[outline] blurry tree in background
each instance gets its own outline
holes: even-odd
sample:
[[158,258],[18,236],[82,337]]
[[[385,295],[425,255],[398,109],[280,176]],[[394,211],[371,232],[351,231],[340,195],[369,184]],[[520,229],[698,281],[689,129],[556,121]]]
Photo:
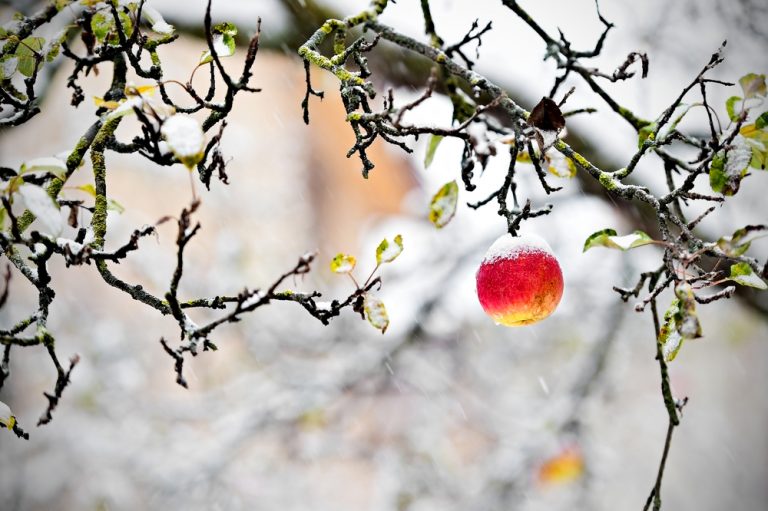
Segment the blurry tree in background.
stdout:
[[[379,172],[372,148],[384,143],[411,154],[416,141],[426,139],[425,169],[452,140],[459,146],[457,173],[436,189],[424,214],[438,230],[448,225],[462,206],[498,215],[498,231],[514,236],[559,211],[555,199],[565,189],[553,180],[575,178],[589,194],[620,203],[637,226],[629,233],[608,225],[583,240],[583,251],[607,248],[625,251],[653,244],[659,249],[635,274],[630,285],[615,281],[616,302],[632,302],[635,311],[649,315],[648,342],[655,346],[660,393],[668,421],[658,466],[642,509],[660,509],[665,469],[675,429],[680,425],[688,398],[673,392],[668,368],[685,344],[704,335],[699,311],[713,302],[736,297],[744,307],[766,314],[765,296],[768,261],[755,255],[752,242],[768,235],[763,217],[716,232],[700,230],[700,224],[765,175],[768,146],[765,74],[751,73],[727,82],[712,73],[723,61],[724,42],[661,111],[644,116],[627,107],[605,84],[646,79],[654,56],[634,50],[609,70],[590,64],[608,47],[614,26],[595,1],[593,15],[602,25],[589,48],[576,48],[565,32],[551,33],[516,0],[501,0],[507,15],[523,22],[541,40],[541,51],[557,70],[554,82],[538,84],[544,97],[526,109],[507,89],[476,71],[476,61],[494,24],[469,21],[466,33],[455,42],[444,39],[429,0],[420,1],[425,36],[417,39],[384,23],[380,18],[394,8],[393,2],[374,0],[364,9],[342,17],[313,3],[284,1],[295,22],[283,41],[302,57],[306,94],[298,99],[305,124],[315,123],[313,108],[331,93],[317,86],[317,72],[334,77],[353,142],[345,156],[358,160],[363,180]],[[83,290],[56,287],[55,259],[69,267],[91,266],[105,283],[160,314],[174,318],[180,341],[159,340],[179,386],[188,387],[184,363],[203,352],[219,350],[215,330],[278,302],[290,302],[325,326],[348,309],[387,336],[390,318],[382,298],[381,268],[398,258],[410,241],[394,231],[376,244],[373,270],[356,276],[356,257],[343,251],[325,261],[333,273],[348,275],[352,291],[328,300],[318,291],[295,291],[295,282],[310,272],[319,255],[311,251],[299,256],[263,288],[244,283],[230,294],[181,295],[181,278],[196,279],[185,265],[185,253],[202,226],[195,220],[213,183],[232,184],[224,149],[229,118],[243,96],[262,92],[252,83],[259,56],[261,20],[247,39],[232,22],[213,23],[210,0],[201,27],[184,27],[203,36],[207,47],[186,76],[168,76],[162,47],[176,43],[180,33],[150,2],[54,0],[0,27],[0,123],[3,131],[18,129],[41,113],[41,98],[65,93],[50,87],[63,59],[71,62],[65,84],[74,108],[85,102],[84,80],[107,73],[110,85],[96,101],[95,119],[70,151],[56,156],[43,154],[16,167],[2,166],[1,246],[6,260],[0,308],[13,300],[17,278],[34,287],[37,306],[21,318],[2,317],[0,387],[18,376],[12,369],[14,356],[23,350],[44,349],[57,375],[37,426],[51,422],[55,408],[66,405],[66,390],[77,374],[78,354],[62,362],[56,329],[48,328],[56,293],[76,294]],[[182,164],[190,172],[189,202],[179,213],[169,212],[149,225],[135,226],[126,239],[111,238],[107,212],[123,210],[110,186],[110,156],[116,152],[166,167]],[[568,126],[571,119],[596,113],[596,107],[570,107],[584,86],[636,133],[636,148],[615,168],[597,160]],[[176,223],[174,266],[165,289],[156,291],[112,273],[114,265],[131,260],[163,223]],[[555,430],[579,438],[584,404],[603,371],[622,315],[612,310],[597,334],[600,340],[578,376]],[[366,380],[421,335],[420,318],[428,316],[444,293],[437,285],[418,305],[413,324],[373,359],[351,357],[352,369],[324,388],[323,403]],[[540,481],[570,480],[584,475],[584,456],[576,445],[568,445],[538,468]],[[532,483],[524,477],[499,481],[488,475],[492,506],[508,502]],[[288,398],[281,413],[308,425],[324,419],[313,414],[319,404]],[[418,113],[446,97],[450,102],[453,117],[442,125]],[[19,437],[29,439],[28,427],[0,402],[0,421]],[[507,167],[502,179],[489,187],[486,168],[501,158]],[[404,83],[420,88],[403,100],[387,85]],[[712,90],[727,87],[732,93],[724,104],[712,102]],[[69,178],[90,171],[93,181],[73,187]],[[276,411],[258,418],[257,423],[286,420]],[[489,191],[475,200],[463,200],[463,195],[480,189]],[[466,255],[452,260],[449,273],[465,263]],[[705,120],[705,131],[688,119],[696,114]],[[411,496],[403,496],[397,509],[409,509]],[[655,169],[651,178],[637,170],[645,164]],[[197,313],[209,313],[202,324],[192,319]],[[239,61],[237,73],[227,61]]]

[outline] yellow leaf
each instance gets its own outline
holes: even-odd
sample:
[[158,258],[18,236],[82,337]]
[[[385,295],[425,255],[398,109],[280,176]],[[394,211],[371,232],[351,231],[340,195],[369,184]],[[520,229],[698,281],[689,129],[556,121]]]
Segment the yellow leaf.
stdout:
[[398,234],[393,238],[395,239],[391,242],[385,238],[378,246],[376,250],[376,258],[377,264],[379,264],[391,262],[400,255],[403,250],[402,236]]
[[575,447],[571,446],[564,449],[558,454],[544,462],[539,469],[538,477],[540,482],[547,484],[559,484],[571,482],[579,478],[584,473],[584,461],[581,452]]
[[96,197],[96,193],[94,185],[90,184],[86,184],[84,185],[80,185],[75,188],[86,193],[92,196],[92,197]]
[[106,108],[112,110],[118,107],[120,103],[116,101],[107,101],[100,97],[94,97],[94,103],[97,107],[102,108]]
[[371,325],[380,330],[384,334],[389,324],[389,318],[384,304],[382,301],[370,294],[366,294],[364,300],[364,309],[365,315]]
[[332,272],[337,273],[349,273],[355,268],[356,262],[356,258],[353,256],[347,254],[339,253],[332,260],[330,264],[330,268]]
[[755,134],[759,131],[757,128],[756,124],[752,123],[744,126],[741,128],[739,133],[743,136],[747,138],[750,138],[755,136]]
[[325,411],[319,407],[314,409],[311,409],[303,413],[298,419],[298,423],[300,428],[305,431],[324,429],[328,424],[328,420]]
[[548,171],[556,176],[566,178],[572,178],[577,174],[577,169],[572,160],[566,157],[557,151],[550,151],[546,156],[548,163]]
[[14,426],[16,422],[15,417],[8,406],[4,403],[0,401],[0,426],[4,426],[11,430]]
[[455,180],[444,184],[437,193],[433,197],[430,204],[429,219],[437,228],[441,228],[448,224],[455,214],[458,200],[459,189]]
[[532,160],[529,153],[526,151],[519,151],[517,155],[516,160],[517,162],[522,163],[532,163]]
[[156,85],[145,85],[141,86],[130,85],[126,86],[124,91],[126,96],[153,95],[157,87]]

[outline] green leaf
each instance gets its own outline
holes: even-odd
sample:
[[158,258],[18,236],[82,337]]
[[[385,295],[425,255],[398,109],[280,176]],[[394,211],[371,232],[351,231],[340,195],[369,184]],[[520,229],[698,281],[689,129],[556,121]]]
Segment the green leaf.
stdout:
[[347,254],[339,253],[332,260],[330,264],[330,268],[332,272],[341,274],[345,273],[349,273],[355,268],[356,262],[356,258],[353,256]]
[[98,12],[91,17],[91,30],[96,39],[100,43],[104,41],[109,33],[114,27],[114,21],[111,15],[108,15],[104,12]]
[[743,91],[745,99],[748,99],[760,96],[762,97],[766,96],[767,89],[766,88],[765,75],[758,75],[754,73],[749,73],[741,78],[739,81]]
[[[93,15],[91,19],[91,28],[94,35],[99,43],[106,43],[112,46],[120,46],[120,38],[117,32],[117,26],[114,18],[110,13],[101,11]],[[118,13],[118,18],[122,27],[124,36],[128,38],[133,30],[133,20],[129,14],[121,10]]]
[[377,264],[379,264],[391,262],[398,257],[403,250],[402,236],[397,234],[392,242],[386,239],[382,240],[376,250],[376,258]]
[[22,92],[15,87],[10,81],[7,80],[2,83],[3,90],[15,98],[20,101],[27,101],[27,96]]
[[18,62],[18,58],[14,55],[7,54],[0,57],[0,80],[10,79],[17,71]]
[[684,105],[685,107],[682,112],[675,118],[666,131],[664,138],[672,132],[677,129],[677,127],[691,109],[696,106],[702,106],[701,103],[692,103],[694,104]]
[[763,171],[766,167],[766,161],[768,161],[768,131],[763,123],[768,123],[768,111],[759,117],[755,123],[744,125],[740,130],[739,135],[742,137],[745,144],[750,147],[752,154],[749,166]]
[[437,228],[441,228],[448,224],[455,214],[457,205],[459,189],[457,182],[454,180],[443,185],[437,193],[433,197],[430,204],[429,219]]
[[750,242],[756,239],[768,236],[768,225],[764,225],[749,225],[737,230],[732,234],[731,239],[732,242]]
[[678,307],[681,315],[679,319],[678,331],[684,339],[693,339],[702,337],[702,329],[696,311],[696,303],[694,293],[692,287],[688,284],[682,284],[675,289],[675,293],[679,301]]
[[20,42],[16,50],[16,55],[33,55],[42,52],[43,48],[45,45],[45,39],[41,37],[27,37]]
[[737,243],[733,242],[732,237],[722,237],[718,239],[717,244],[718,248],[725,254],[730,257],[737,257],[742,255],[749,249],[751,242]]
[[631,234],[623,236],[615,236],[609,238],[610,246],[613,248],[618,248],[622,250],[626,250],[653,243],[654,241],[649,235],[642,231],[636,230]]
[[[130,37],[133,31],[133,20],[127,12],[120,10],[118,13],[118,17],[120,21],[122,26],[123,32],[126,38]],[[116,46],[120,44],[119,38],[116,33],[109,39],[109,43]]]
[[758,130],[761,130],[768,126],[768,111],[761,113],[761,115],[755,120],[755,125]]
[[[235,52],[236,44],[235,37],[237,33],[237,29],[234,24],[227,22],[215,25],[212,29],[212,41],[214,50],[219,58],[231,57]],[[205,64],[214,60],[210,50],[203,51],[199,64]]]
[[756,288],[762,290],[768,289],[768,285],[759,277],[747,263],[742,262],[732,265],[730,269],[730,275],[729,280],[733,281],[743,286],[747,286]]
[[642,231],[638,230],[631,234],[622,236],[618,236],[615,230],[608,228],[594,233],[587,238],[584,245],[583,253],[592,248],[600,246],[619,249],[624,251],[641,246],[653,243],[655,242],[649,235]]
[[33,76],[37,68],[45,43],[45,39],[41,37],[27,37],[21,41],[15,51],[17,58],[17,71],[27,77]]
[[212,34],[218,34],[227,35],[233,37],[237,35],[238,31],[237,27],[233,23],[229,22],[224,22],[217,24],[212,27]]
[[660,329],[658,341],[665,361],[670,362],[676,357],[684,341],[702,337],[701,326],[696,311],[696,303],[692,288],[689,284],[684,284],[675,289],[676,298],[665,313],[664,322]]
[[730,149],[726,151],[719,151],[713,158],[710,168],[710,185],[713,191],[727,196],[731,196],[738,192],[741,180],[744,178],[753,159],[753,148],[747,141],[744,136],[738,135],[734,139]]
[[675,321],[673,318],[679,314],[679,300],[675,299],[666,312],[664,318],[665,322],[660,329],[658,341],[661,346],[662,354],[666,362],[671,362],[677,355],[682,345],[683,339],[677,330]]
[[742,100],[742,98],[738,96],[731,96],[726,102],[726,108],[728,116],[734,122],[738,120],[739,114],[735,110],[735,103]]
[[425,169],[429,168],[434,158],[437,149],[444,137],[439,135],[431,135],[429,140],[424,162]]
[[381,331],[384,335],[389,324],[389,320],[385,305],[382,301],[370,294],[366,294],[364,298],[364,309],[365,315],[370,324]]
[[51,62],[58,56],[60,49],[61,42],[57,40],[49,42],[46,48],[45,53],[45,58],[46,62]]
[[608,240],[611,236],[616,236],[617,232],[613,229],[607,228],[596,232],[590,235],[586,240],[583,249],[583,253],[590,249],[594,247],[601,246],[607,246]]
[[768,166],[768,151],[761,151],[753,149],[752,159],[750,161],[750,167],[760,170],[765,170]]
[[658,127],[657,123],[653,122],[641,128],[637,135],[639,135],[638,142],[638,148],[642,148],[645,141],[649,139],[652,141],[655,139],[655,133]]
[[724,151],[720,151],[714,155],[710,166],[710,170],[709,174],[710,178],[710,186],[715,193],[722,193],[725,188],[727,180],[727,176],[725,175],[724,168],[726,157]]
[[756,139],[746,139],[746,143],[750,146],[752,155],[749,166],[759,170],[765,170],[768,159],[768,133],[765,133],[765,141],[761,141]]

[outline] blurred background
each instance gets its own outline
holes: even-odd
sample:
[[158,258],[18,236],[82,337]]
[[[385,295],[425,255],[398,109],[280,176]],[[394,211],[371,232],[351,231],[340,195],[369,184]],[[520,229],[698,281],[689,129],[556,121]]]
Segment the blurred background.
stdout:
[[[33,428],[56,377],[42,348],[14,350],[10,377],[0,394],[32,436],[28,443],[0,433],[0,506],[1,510],[246,509],[358,511],[640,509],[654,483],[667,425],[650,316],[620,301],[612,285],[633,285],[639,272],[654,269],[661,254],[651,245],[626,253],[597,249],[581,253],[586,236],[610,226],[625,234],[644,225],[631,204],[614,201],[579,179],[549,178],[565,190],[546,198],[532,173],[520,172],[519,197],[556,207],[551,215],[527,221],[523,230],[545,236],[561,262],[567,287],[559,309],[543,323],[515,329],[496,326],[478,307],[473,275],[486,249],[506,228],[492,206],[475,211],[464,206],[499,187],[509,162],[504,150],[489,163],[474,193],[461,192],[457,217],[439,232],[426,220],[430,198],[442,184],[458,177],[461,146],[445,140],[428,170],[423,167],[426,139],[412,141],[413,155],[379,144],[369,154],[376,165],[368,180],[361,178],[359,160],[344,158],[353,141],[333,77],[314,69],[312,85],[327,92],[324,101],[311,100],[309,127],[300,119],[305,77],[295,50],[326,17],[353,14],[368,4],[360,0],[214,0],[214,21],[233,20],[246,38],[263,18],[263,45],[254,68],[259,95],[238,96],[222,144],[231,184],[213,183],[197,216],[203,228],[188,248],[180,295],[189,299],[269,285],[307,250],[319,251],[313,273],[287,284],[294,291],[320,289],[328,300],[351,293],[350,281],[330,272],[328,262],[338,251],[355,254],[363,278],[373,268],[379,240],[402,233],[406,251],[382,271],[382,292],[392,324],[383,336],[348,310],[325,328],[294,303],[275,303],[216,331],[212,339],[220,348],[187,362],[188,391],[175,384],[172,363],[157,341],[178,338],[177,324],[103,283],[92,266],[52,269],[56,294],[50,321],[62,359],[76,353],[82,358],[50,425]],[[747,295],[699,308],[705,338],[686,344],[670,366],[674,395],[690,399],[674,438],[663,486],[664,509],[768,509],[768,308],[765,296]],[[649,53],[650,75],[606,87],[643,118],[655,118],[693,78],[725,38],[726,60],[713,75],[732,82],[748,72],[766,72],[766,6],[757,0],[652,2],[604,2],[602,14],[616,24],[596,65],[610,73],[633,50]],[[551,87],[556,71],[537,37],[496,1],[432,0],[437,31],[449,43],[460,39],[475,18],[495,23],[479,50],[477,70],[503,86],[529,110]],[[108,153],[109,190],[126,211],[110,213],[108,245],[119,246],[135,228],[177,213],[191,201],[186,171]],[[65,86],[68,62],[53,75],[40,115],[19,128],[0,130],[0,159],[6,167],[68,151],[91,123],[96,108],[90,98],[73,110]],[[636,135],[580,82],[568,108],[598,107],[596,114],[568,119],[568,140],[606,168],[622,168],[636,147]],[[185,81],[206,46],[200,35],[205,2],[151,1],[183,33],[178,42],[162,49],[165,77]],[[167,288],[175,263],[175,226],[167,224],[113,272],[158,294]],[[592,47],[601,29],[592,0],[522,2],[547,31],[559,28],[579,47]],[[733,199],[699,225],[713,240],[749,223],[766,223],[768,174],[755,171]],[[384,42],[371,58],[379,90],[393,86],[396,102],[418,97],[429,68]],[[0,324],[9,325],[35,308],[34,290],[14,274],[9,303],[0,310]],[[389,7],[381,20],[414,37],[423,37],[418,1],[401,1]],[[451,116],[450,102],[435,96],[408,119],[448,126]],[[665,186],[661,163],[649,156],[637,174],[655,190]],[[104,95],[109,71],[82,80],[87,98]],[[88,162],[64,192],[66,198],[88,199],[74,187],[91,181]],[[710,100],[724,114],[724,101],[735,89],[712,89]],[[33,11],[32,2],[4,2],[3,21],[15,10]],[[765,261],[768,240],[755,241],[749,254]],[[705,119],[691,114],[687,129],[705,131]],[[135,126],[126,121],[117,134],[127,140]],[[238,69],[243,49],[226,64]],[[664,293],[658,302],[663,309],[672,298]]]

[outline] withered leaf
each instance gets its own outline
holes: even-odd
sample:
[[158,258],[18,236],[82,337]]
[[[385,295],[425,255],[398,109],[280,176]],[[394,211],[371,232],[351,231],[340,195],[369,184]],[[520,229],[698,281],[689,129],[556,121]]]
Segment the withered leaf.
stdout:
[[529,124],[543,131],[553,131],[558,132],[564,128],[565,124],[565,119],[558,105],[551,99],[547,97],[543,97],[539,103],[534,107],[528,119]]

